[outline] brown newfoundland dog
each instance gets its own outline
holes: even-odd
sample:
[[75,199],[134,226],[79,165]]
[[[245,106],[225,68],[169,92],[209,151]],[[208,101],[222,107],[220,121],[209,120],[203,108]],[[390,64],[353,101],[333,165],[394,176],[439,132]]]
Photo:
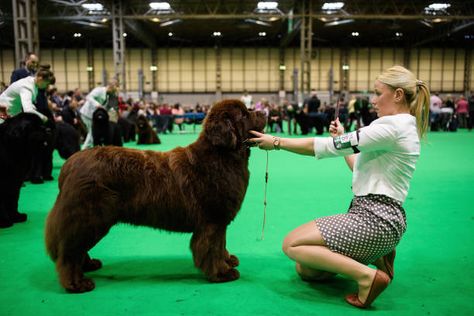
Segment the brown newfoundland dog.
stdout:
[[186,147],[179,147],[167,152],[142,151],[117,147],[98,147],[76,153],[64,164],[59,177],[59,194],[52,210],[48,216],[46,226],[46,246],[50,256],[55,262],[61,285],[69,292],[84,292],[93,290],[95,286],[92,280],[84,276],[84,272],[96,270],[102,266],[100,260],[89,258],[88,251],[104,237],[112,226],[120,222],[136,225],[143,225],[171,231],[193,233],[190,244],[195,265],[204,272],[210,282],[224,282],[239,279],[239,273],[235,268],[239,262],[236,256],[229,254],[226,248],[226,228],[239,211],[247,189],[249,178],[248,162],[250,151],[245,141],[250,135],[249,130],[263,131],[266,117],[260,112],[249,112],[241,101],[235,100],[225,100],[214,106],[206,118],[202,132],[194,143]]

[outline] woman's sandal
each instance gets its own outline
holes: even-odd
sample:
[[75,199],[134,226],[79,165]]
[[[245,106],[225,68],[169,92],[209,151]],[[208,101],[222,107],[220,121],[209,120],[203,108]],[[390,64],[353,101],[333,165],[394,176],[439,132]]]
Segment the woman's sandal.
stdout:
[[380,270],[376,270],[375,276],[370,288],[369,293],[364,303],[360,301],[357,293],[350,294],[346,296],[346,302],[356,307],[361,308],[365,308],[369,307],[374,300],[381,294],[390,283],[390,279],[388,275],[384,272]]
[[384,272],[388,275],[391,280],[393,280],[394,276],[394,262],[396,253],[394,248],[392,251],[381,258],[380,257],[380,261],[381,259],[383,264],[377,264],[377,262],[373,263],[377,268],[378,269]]

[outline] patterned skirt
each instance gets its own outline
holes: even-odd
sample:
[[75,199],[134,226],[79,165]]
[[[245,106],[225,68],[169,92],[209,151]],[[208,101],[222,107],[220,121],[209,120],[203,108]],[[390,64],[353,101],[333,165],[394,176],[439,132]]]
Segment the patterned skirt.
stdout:
[[359,262],[366,264],[372,263],[377,259],[393,250],[399,242],[406,229],[406,216],[400,202],[384,195],[376,195],[370,194],[366,196],[355,196],[351,203],[348,213],[324,217],[316,219],[315,221],[329,249],[333,251],[350,257]]

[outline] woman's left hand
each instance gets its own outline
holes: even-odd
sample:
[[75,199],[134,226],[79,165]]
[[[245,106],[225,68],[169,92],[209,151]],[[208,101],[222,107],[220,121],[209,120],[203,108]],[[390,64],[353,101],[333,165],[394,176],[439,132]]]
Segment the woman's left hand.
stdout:
[[273,150],[274,148],[274,137],[270,135],[265,134],[255,131],[252,130],[249,132],[258,137],[250,138],[249,141],[255,143],[260,149],[269,150]]

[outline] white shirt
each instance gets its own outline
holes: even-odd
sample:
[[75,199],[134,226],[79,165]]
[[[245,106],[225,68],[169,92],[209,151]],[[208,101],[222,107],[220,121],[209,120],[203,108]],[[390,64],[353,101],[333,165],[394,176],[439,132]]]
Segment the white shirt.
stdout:
[[7,115],[14,116],[22,112],[26,112],[33,113],[39,116],[43,121],[47,121],[47,117],[39,112],[37,110],[33,103],[35,102],[38,94],[38,88],[34,81],[35,77],[30,76],[22,79],[18,80],[10,85],[0,96],[0,105],[7,107]]
[[107,98],[107,87],[95,87],[86,97],[86,101],[80,109],[79,111],[81,115],[87,118],[92,119],[94,111],[100,106],[104,105],[105,102]]
[[340,138],[314,138],[314,151],[317,159],[334,156],[344,156],[354,153],[351,143],[360,151],[356,158],[353,170],[352,189],[355,196],[364,196],[370,194],[383,194],[404,203],[407,195],[410,181],[414,172],[416,162],[420,154],[420,144],[417,132],[415,117],[409,114],[399,114],[382,117],[374,121],[370,125],[360,129],[358,140],[356,131],[342,136],[350,141],[346,144],[347,148],[337,149],[335,144],[339,144]]
[[248,94],[244,95],[242,95],[241,98],[241,103],[242,101],[245,105],[247,109],[251,109],[252,105],[252,96]]

